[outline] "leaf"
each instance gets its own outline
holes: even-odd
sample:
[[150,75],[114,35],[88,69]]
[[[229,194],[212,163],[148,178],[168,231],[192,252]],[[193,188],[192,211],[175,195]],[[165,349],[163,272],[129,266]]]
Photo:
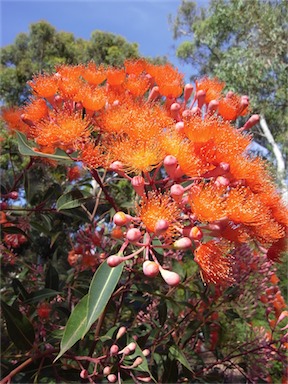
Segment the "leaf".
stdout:
[[31,349],[33,345],[35,339],[35,335],[33,326],[29,319],[21,313],[21,312],[10,306],[1,300],[1,306],[6,322],[7,331],[10,338],[12,340],[16,347],[23,351],[27,351]]
[[169,349],[169,355],[171,359],[173,358],[177,360],[186,368],[191,372],[193,372],[193,371],[187,359],[183,353],[179,348],[179,347],[175,345],[171,345]]
[[87,314],[88,294],[81,299],[75,307],[68,320],[66,324],[63,336],[61,342],[60,347],[60,351],[54,362],[59,359],[62,355],[78,341],[80,340],[86,327],[87,321]]
[[57,200],[56,207],[58,211],[63,210],[74,208],[78,207],[85,203],[88,199],[92,197],[90,194],[87,198],[84,196],[82,192],[78,190],[74,190],[63,195]]
[[82,336],[83,338],[92,325],[99,317],[103,311],[113,293],[122,273],[124,263],[122,263],[116,267],[112,268],[108,266],[105,261],[97,270],[94,275],[89,288],[88,297],[87,324]]
[[58,291],[59,287],[59,276],[57,270],[51,265],[53,264],[49,264],[46,274],[45,279],[45,288],[48,288]]
[[14,291],[14,292],[22,301],[27,299],[29,298],[29,294],[23,285],[17,278],[13,278],[12,281],[12,287]]
[[25,301],[26,304],[36,303],[48,298],[55,296],[61,293],[61,292],[46,288],[40,290],[39,291],[30,293],[29,298],[26,300]]
[[[72,162],[73,160],[63,151],[57,148],[54,154],[48,154],[36,151],[31,147],[26,137],[23,133],[16,131],[19,152],[23,155],[27,156],[40,157],[49,158],[55,160],[69,161]],[[77,154],[71,154],[71,157],[75,157],[73,156]]]

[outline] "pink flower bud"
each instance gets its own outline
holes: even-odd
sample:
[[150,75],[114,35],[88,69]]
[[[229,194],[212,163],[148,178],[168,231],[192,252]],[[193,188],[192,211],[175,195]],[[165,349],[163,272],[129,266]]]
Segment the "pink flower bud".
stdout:
[[131,367],[132,368],[134,368],[138,367],[141,363],[142,365],[143,359],[143,357],[142,359],[139,355],[139,357],[137,357]]
[[146,260],[143,264],[143,272],[146,276],[150,277],[154,277],[158,275],[159,271],[159,265],[152,261]]
[[115,383],[117,380],[117,376],[114,374],[109,374],[107,377],[108,382],[111,383]]
[[157,100],[158,97],[159,99],[160,95],[159,88],[158,86],[154,86],[151,91],[148,97],[148,101],[153,101]]
[[253,115],[252,115],[244,125],[242,128],[239,129],[243,130],[247,130],[251,128],[257,124],[258,124],[260,120],[260,116],[256,114],[255,114]]
[[191,109],[192,115],[201,117],[202,113],[201,110],[199,106],[196,106]]
[[190,237],[194,240],[198,240],[198,241],[202,239],[203,237],[203,233],[199,227],[195,226],[193,227],[192,228],[190,232]]
[[176,123],[175,126],[175,130],[179,133],[183,132],[184,126],[184,122],[180,121]]
[[114,161],[112,164],[111,163],[109,169],[116,172],[122,171],[123,173],[123,167],[124,167],[122,162],[118,161]]
[[164,166],[166,171],[168,175],[169,176],[173,178],[174,177],[174,173],[176,169],[177,165],[177,159],[173,156],[169,155],[164,158]]
[[107,367],[104,367],[103,371],[103,375],[106,376],[108,376],[111,372],[111,367],[109,366],[105,366]]
[[207,112],[209,114],[213,114],[217,109],[219,105],[219,102],[216,100],[211,100],[209,104],[208,103]]
[[122,263],[124,261],[122,257],[116,255],[112,255],[107,258],[107,262],[108,266],[113,267],[115,267]]
[[197,92],[196,96],[198,103],[198,108],[201,109],[205,101],[206,93],[204,90],[201,90]]
[[126,235],[126,239],[133,243],[138,242],[140,239],[142,235],[139,229],[135,228],[131,228],[127,231]]
[[128,223],[129,221],[127,216],[124,212],[120,211],[118,212],[114,215],[113,220],[114,224],[118,226],[122,226]]
[[151,377],[149,376],[136,376],[137,380],[148,383],[152,382],[151,381]]
[[131,181],[131,183],[135,191],[139,196],[143,197],[145,193],[144,184],[145,186],[145,181],[143,177],[141,176],[134,176]]
[[150,350],[148,349],[144,349],[142,352],[142,353],[145,357],[149,356],[150,352]]
[[155,233],[156,235],[160,235],[166,232],[169,227],[169,223],[168,221],[164,219],[160,219],[160,221],[159,219],[155,225]]
[[126,332],[126,330],[127,332],[126,327],[122,326],[123,327],[120,327],[118,331],[116,336],[116,340],[117,340],[123,336]]
[[171,195],[175,201],[179,202],[181,201],[185,190],[182,186],[182,185],[179,184],[175,184],[171,187],[170,191]]
[[188,83],[184,87],[184,99],[185,103],[187,103],[192,94],[193,90],[193,85]]
[[85,369],[84,369],[80,372],[80,376],[82,379],[86,379],[88,376],[88,371]]
[[179,103],[173,103],[170,108],[172,118],[178,121],[179,119],[179,112],[181,107]]
[[215,181],[215,186],[217,187],[224,186],[228,186],[230,184],[230,180],[227,178],[223,176],[218,176]]
[[180,276],[176,273],[172,271],[166,270],[162,268],[160,268],[160,272],[164,280],[168,285],[173,287],[178,285],[180,282]]
[[[114,355],[118,353],[119,351],[119,347],[115,344],[113,344],[110,348],[110,355]],[[120,328],[118,332],[119,334],[119,332],[121,328]],[[125,330],[126,332],[126,327]]]
[[131,353],[132,352],[135,351],[135,350],[137,346],[138,345],[134,342],[132,342],[128,344],[127,347]]
[[193,110],[187,109],[182,112],[182,117],[187,120],[191,119],[192,116],[193,118],[194,113],[191,111]]
[[190,248],[192,245],[192,243],[190,239],[191,238],[185,237],[182,238],[177,240],[173,243],[173,247],[178,250],[184,250]]

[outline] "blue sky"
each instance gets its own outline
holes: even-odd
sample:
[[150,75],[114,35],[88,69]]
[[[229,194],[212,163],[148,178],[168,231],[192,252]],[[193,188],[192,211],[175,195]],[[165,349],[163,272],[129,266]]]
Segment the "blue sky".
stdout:
[[[129,41],[138,43],[140,54],[147,56],[166,55],[170,61],[186,74],[192,72],[192,68],[179,62],[175,55],[175,42],[172,37],[172,31],[168,21],[168,14],[176,15],[181,0],[82,0],[62,0],[58,1],[50,0],[1,0],[1,47],[12,43],[19,32],[29,32],[29,25],[42,20],[46,20],[58,30],[70,32],[79,38],[89,39],[93,30],[100,30],[121,35]],[[202,6],[207,4],[207,0],[198,0],[197,3]]]

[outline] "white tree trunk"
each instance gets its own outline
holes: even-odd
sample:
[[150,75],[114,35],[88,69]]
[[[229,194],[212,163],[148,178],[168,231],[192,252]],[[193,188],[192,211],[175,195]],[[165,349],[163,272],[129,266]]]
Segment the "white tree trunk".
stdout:
[[288,203],[288,188],[287,183],[285,179],[286,174],[285,163],[283,156],[279,148],[279,147],[275,141],[273,136],[269,128],[265,118],[262,114],[260,117],[260,126],[262,130],[262,131],[272,148],[273,153],[275,157],[276,161],[277,177],[281,185],[282,192],[283,196],[283,200]]

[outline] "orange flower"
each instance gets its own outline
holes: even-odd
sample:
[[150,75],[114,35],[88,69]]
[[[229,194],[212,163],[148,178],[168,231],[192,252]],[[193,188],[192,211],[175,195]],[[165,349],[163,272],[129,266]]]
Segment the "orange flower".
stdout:
[[207,283],[211,283],[222,285],[226,285],[234,282],[232,274],[232,266],[233,258],[231,254],[229,254],[229,244],[226,242],[217,242],[216,240],[212,240],[208,242],[200,245],[195,251],[195,255],[194,259],[199,265],[202,270],[204,279]]
[[41,75],[41,74],[32,78],[34,79],[32,80],[27,83],[33,90],[37,95],[38,96],[42,97],[49,98],[53,96],[57,93],[58,87],[58,78],[54,75],[45,74]]
[[159,88],[159,91],[161,95],[171,98],[177,98],[182,94],[183,90],[183,75],[179,73],[177,69],[173,68],[169,63],[164,65],[156,66],[148,66],[147,70],[154,78]]
[[103,148],[100,146],[95,145],[93,142],[87,141],[81,148],[80,154],[79,157],[85,166],[89,169],[95,169],[99,167],[107,165],[105,162],[105,157],[103,152]]
[[83,68],[83,70],[81,74],[84,79],[89,83],[93,85],[98,85],[102,83],[106,78],[107,77],[105,68],[102,66],[101,66],[97,68],[95,63],[92,62],[88,64],[87,67]]
[[72,167],[68,168],[67,177],[69,181],[71,181],[76,180],[80,178],[81,174],[80,168],[77,166]]
[[191,206],[192,212],[196,215],[198,220],[203,221],[213,221],[218,220],[226,216],[226,207],[223,188],[218,188],[212,183],[207,184],[203,184],[193,186],[189,193],[188,198],[189,203]]
[[14,130],[19,130],[19,131],[27,134],[30,130],[29,126],[25,124],[21,118],[21,116],[23,113],[23,109],[21,108],[2,108],[1,110],[2,118],[6,123],[7,124],[9,129]]
[[176,203],[171,199],[169,195],[163,194],[158,194],[154,192],[149,192],[148,197],[142,200],[138,209],[138,214],[149,232],[155,232],[156,228],[156,224],[161,220],[166,220],[169,224],[167,232],[167,236],[173,232],[173,223],[178,220],[179,214],[179,209]]
[[217,79],[214,79],[204,78],[199,81],[196,81],[196,92],[201,91],[199,90],[205,91],[206,95],[205,96],[205,102],[207,105],[210,101],[214,100],[218,100],[221,96],[221,93],[225,86],[225,82],[221,82]]
[[241,104],[241,98],[239,95],[233,94],[228,97],[222,98],[219,101],[218,110],[218,114],[222,116],[225,119],[230,121],[234,120],[240,115],[242,116],[248,113],[248,107],[247,107],[243,110],[242,111]]
[[122,84],[123,84],[126,75],[124,69],[122,69],[112,68],[112,67],[107,70],[107,81],[109,85],[114,86],[118,86]]
[[136,59],[138,60],[131,59],[127,59],[126,61],[125,59],[124,65],[126,73],[130,75],[131,74],[138,76],[145,70],[146,62],[144,59]]
[[159,163],[163,160],[164,156],[164,152],[162,148],[157,139],[152,137],[150,140],[138,140],[126,138],[119,138],[115,139],[114,143],[111,147],[111,155],[112,161],[118,161],[122,162],[127,172],[131,172],[139,174],[142,172],[148,172],[157,167]]
[[137,77],[134,75],[129,75],[126,79],[124,86],[132,95],[136,97],[143,96],[143,95],[148,89],[150,85],[150,82],[148,78],[143,76]]
[[61,111],[61,113],[57,113],[49,119],[43,120],[37,123],[36,127],[35,140],[39,145],[44,146],[49,146],[58,147],[64,150],[69,149],[76,149],[77,145],[83,138],[87,138],[90,134],[88,127],[90,123],[88,119],[82,118],[81,114],[72,114],[68,111]]
[[82,102],[83,106],[87,109],[91,111],[97,111],[104,107],[106,102],[106,93],[104,88],[86,85],[82,87],[79,93],[80,97],[79,98]]
[[23,118],[32,121],[30,122],[35,122],[40,120],[47,116],[49,111],[45,100],[43,99],[32,99],[29,104],[26,105],[23,110]]

